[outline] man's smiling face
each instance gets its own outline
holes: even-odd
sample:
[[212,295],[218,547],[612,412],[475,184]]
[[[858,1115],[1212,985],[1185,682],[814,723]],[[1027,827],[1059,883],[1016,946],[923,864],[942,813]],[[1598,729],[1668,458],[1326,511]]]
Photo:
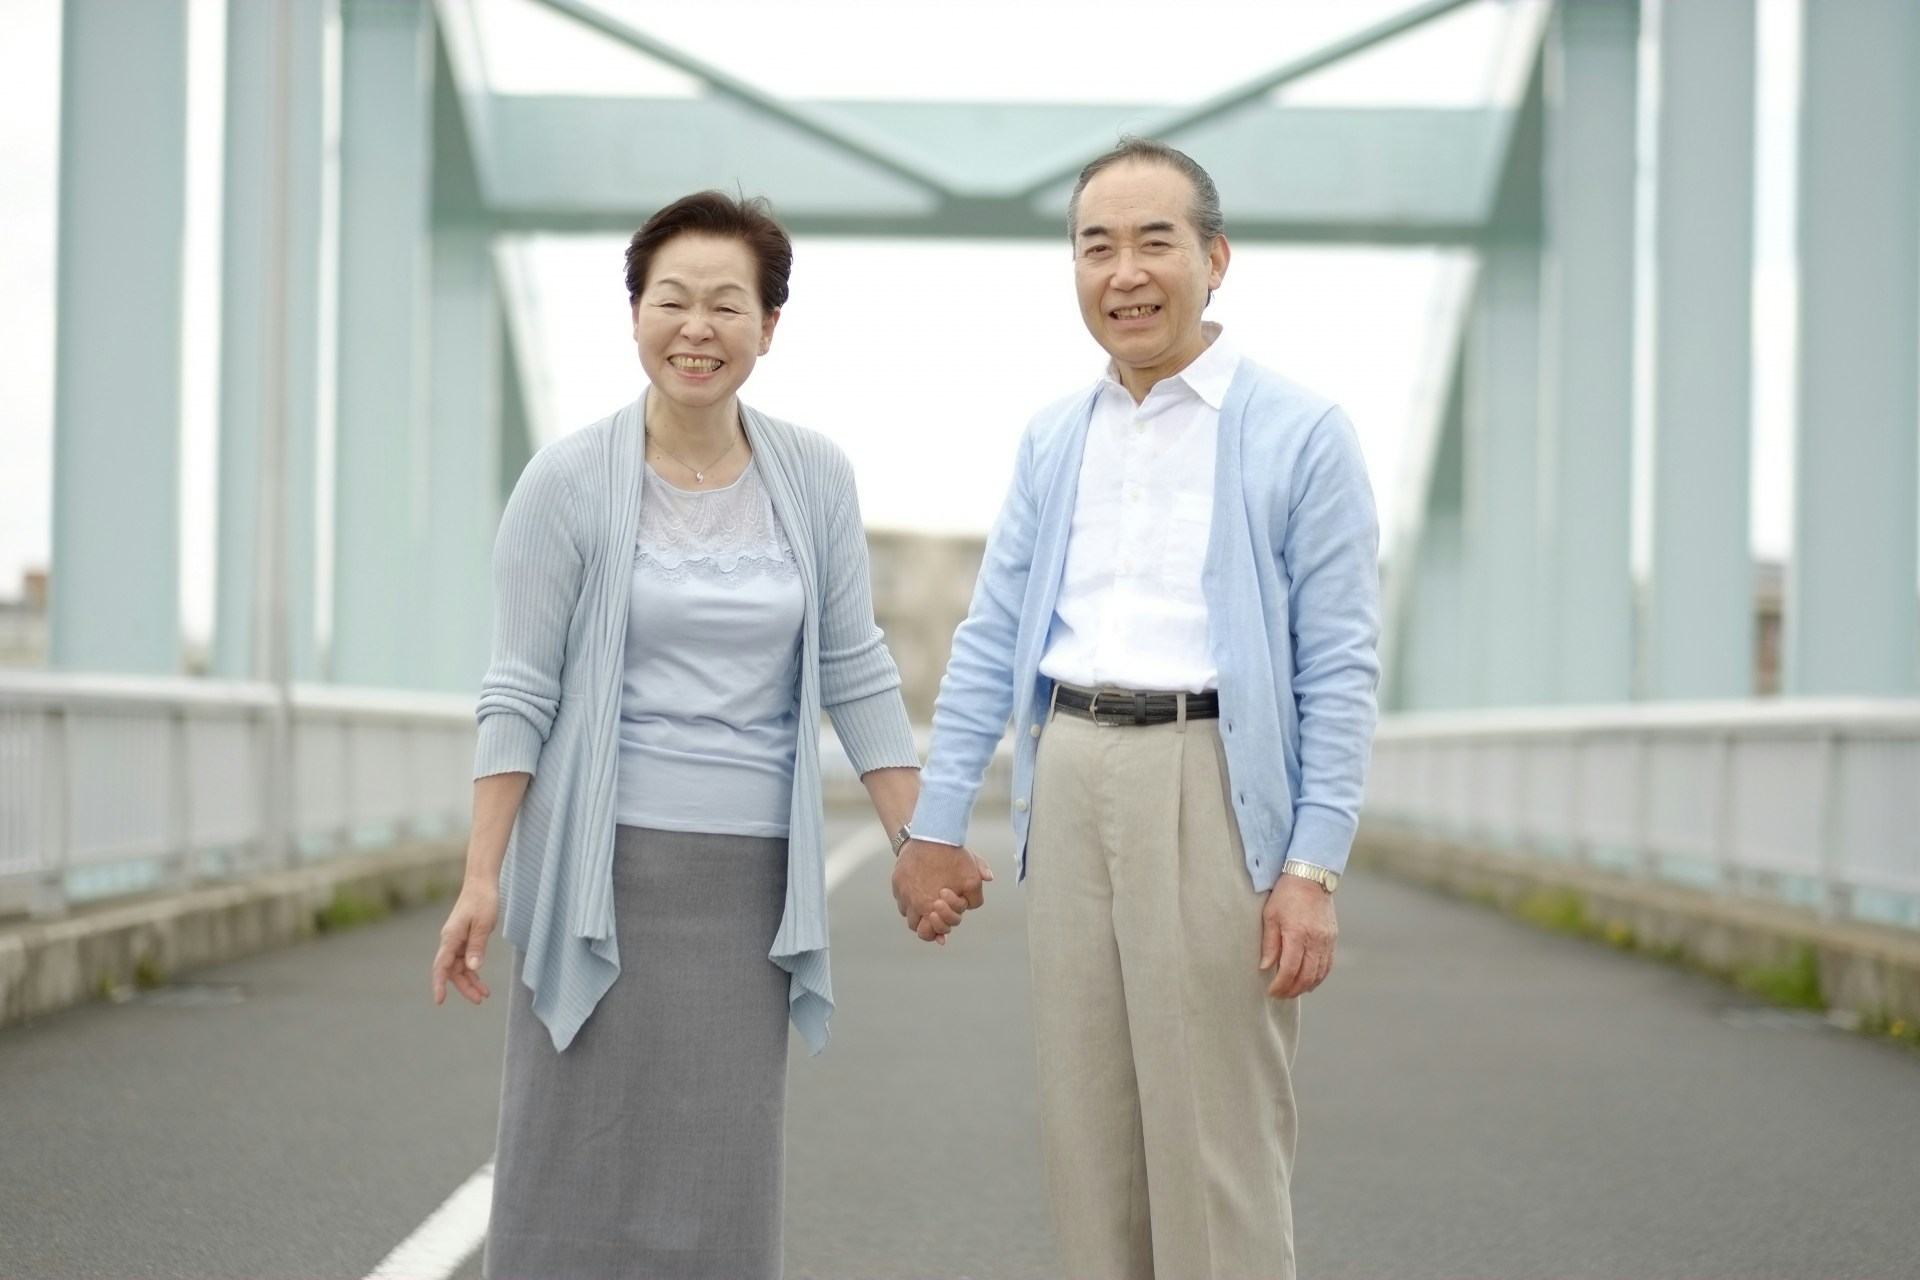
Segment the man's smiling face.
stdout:
[[1203,244],[1193,224],[1194,187],[1184,174],[1155,162],[1125,161],[1096,173],[1079,196],[1074,237],[1076,287],[1083,319],[1094,339],[1112,356],[1123,384],[1139,399],[1159,380],[1184,368],[1206,347],[1200,324],[1209,293],[1223,280],[1230,253],[1224,235]]

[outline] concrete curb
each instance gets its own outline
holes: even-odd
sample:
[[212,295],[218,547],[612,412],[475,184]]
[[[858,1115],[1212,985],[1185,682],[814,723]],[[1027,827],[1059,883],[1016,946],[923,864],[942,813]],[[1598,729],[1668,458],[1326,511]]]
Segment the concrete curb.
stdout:
[[1630,880],[1543,859],[1523,857],[1364,823],[1354,846],[1354,865],[1378,868],[1402,878],[1521,914],[1542,901],[1579,904],[1566,929],[1693,966],[1735,980],[1761,972],[1786,972],[1809,966],[1825,1006],[1857,1018],[1862,1029],[1920,1028],[1920,933],[1873,925],[1823,920],[1809,912],[1762,902],[1722,898],[1678,885]]
[[[452,893],[463,875],[464,839],[460,842],[410,845],[225,884],[106,905],[58,919],[0,926],[0,1025],[48,1014],[114,990],[147,985],[175,974],[295,943],[320,931],[322,913],[338,900],[352,898],[380,913]],[[423,981],[428,957],[422,954]]]

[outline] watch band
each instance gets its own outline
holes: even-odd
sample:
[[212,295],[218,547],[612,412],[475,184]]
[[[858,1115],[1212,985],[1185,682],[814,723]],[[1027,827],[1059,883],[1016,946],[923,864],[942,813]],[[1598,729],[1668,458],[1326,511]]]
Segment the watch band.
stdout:
[[914,838],[909,824],[902,824],[889,838],[893,855],[897,857],[906,843]]
[[1333,893],[1338,886],[1341,875],[1328,869],[1297,859],[1288,859],[1283,864],[1280,874],[1297,876],[1317,882],[1329,894]]

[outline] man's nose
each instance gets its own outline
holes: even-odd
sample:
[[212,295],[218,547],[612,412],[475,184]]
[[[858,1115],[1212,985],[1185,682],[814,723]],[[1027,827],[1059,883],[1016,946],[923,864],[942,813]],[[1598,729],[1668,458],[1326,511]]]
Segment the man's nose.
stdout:
[[1142,268],[1137,257],[1129,252],[1123,251],[1117,256],[1112,280],[1115,287],[1122,289],[1130,289],[1139,286],[1147,281],[1148,277]]

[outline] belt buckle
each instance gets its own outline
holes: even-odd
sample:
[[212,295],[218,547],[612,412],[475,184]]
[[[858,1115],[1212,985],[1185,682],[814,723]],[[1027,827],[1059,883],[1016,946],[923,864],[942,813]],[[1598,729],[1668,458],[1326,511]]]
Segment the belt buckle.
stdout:
[[1126,691],[1109,688],[1095,688],[1089,697],[1088,713],[1096,727],[1118,727],[1121,722],[1102,720],[1098,705],[1102,694],[1118,695]]

